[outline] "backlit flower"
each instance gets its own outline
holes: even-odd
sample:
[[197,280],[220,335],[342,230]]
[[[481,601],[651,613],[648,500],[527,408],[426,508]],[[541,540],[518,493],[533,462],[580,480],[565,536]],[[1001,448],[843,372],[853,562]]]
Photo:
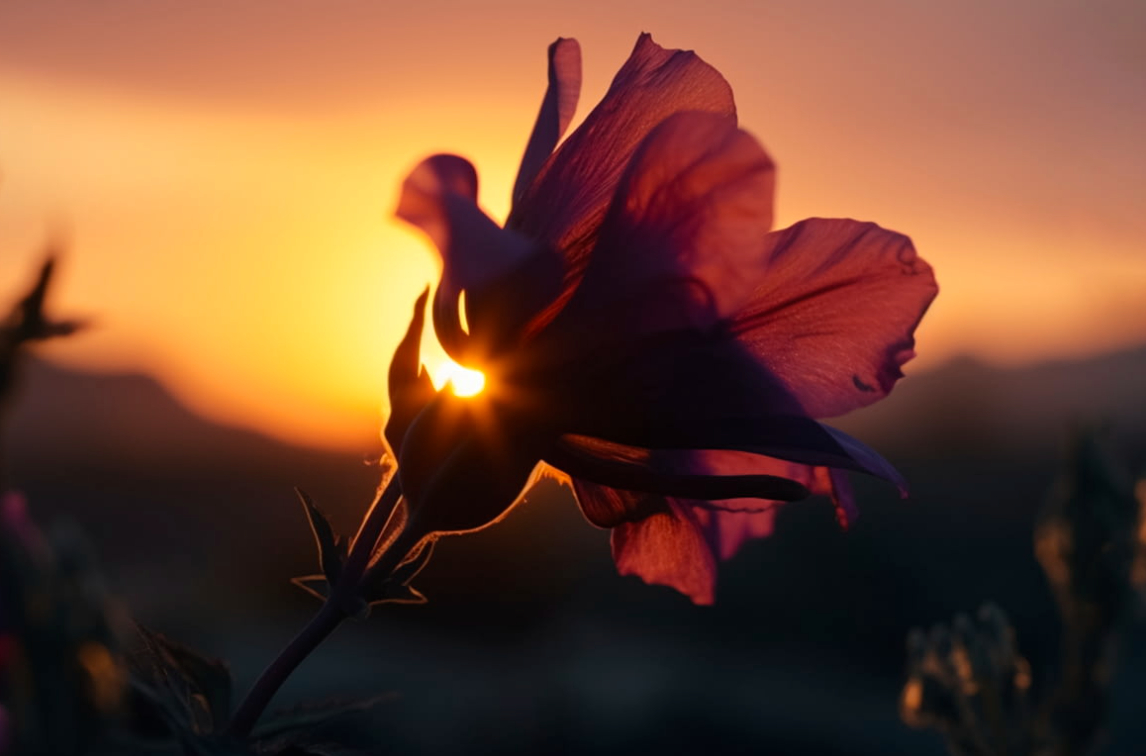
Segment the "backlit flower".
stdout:
[[814,218],[772,233],[774,165],[757,141],[737,126],[732,92],[721,75],[691,52],[665,50],[643,34],[601,103],[558,148],[576,105],[580,84],[580,49],[574,40],[559,40],[549,48],[549,85],[515,185],[512,211],[503,229],[478,209],[476,171],[464,158],[437,154],[418,165],[405,181],[397,214],[426,233],[441,253],[444,271],[431,308],[437,337],[454,360],[486,373],[486,391],[470,399],[432,390],[418,356],[425,294],[391,366],[391,418],[385,433],[398,458],[401,484],[416,532],[459,532],[483,527],[507,512],[543,463],[568,475],[587,520],[612,530],[613,552],[620,572],[677,588],[700,604],[713,601],[717,561],[730,557],[747,538],[770,534],[777,504],[817,493],[832,496],[843,524],[855,513],[844,470],[865,471],[904,485],[888,463],[858,442],[812,419],[842,414],[886,396],[913,354],[913,331],[937,290],[930,267],[917,257],[909,238],[869,223]]

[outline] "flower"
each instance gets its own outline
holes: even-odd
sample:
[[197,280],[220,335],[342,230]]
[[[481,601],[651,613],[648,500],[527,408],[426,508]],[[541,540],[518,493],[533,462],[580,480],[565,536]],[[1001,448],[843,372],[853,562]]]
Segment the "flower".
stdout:
[[549,47],[549,84],[514,187],[512,211],[503,229],[477,207],[477,172],[463,157],[436,154],[418,165],[404,182],[396,215],[425,232],[441,254],[444,269],[432,305],[436,336],[453,360],[486,372],[487,390],[472,399],[434,391],[418,361],[425,292],[391,365],[391,415],[385,434],[399,462],[400,483],[409,508],[408,528],[427,534],[478,530],[504,515],[539,471],[553,468],[568,476],[586,519],[612,531],[612,550],[620,572],[674,587],[701,604],[713,602],[717,562],[733,555],[746,539],[770,534],[777,505],[815,493],[831,495],[843,524],[855,514],[844,470],[866,471],[905,487],[898,473],[872,450],[813,419],[838,415],[885,397],[914,353],[913,330],[938,290],[931,271],[905,236],[854,220],[811,219],[772,233],[774,165],[756,139],[737,127],[732,91],[720,74],[693,53],[663,49],[643,33],[600,104],[558,148],[575,110],[580,84],[580,46],[562,38]]

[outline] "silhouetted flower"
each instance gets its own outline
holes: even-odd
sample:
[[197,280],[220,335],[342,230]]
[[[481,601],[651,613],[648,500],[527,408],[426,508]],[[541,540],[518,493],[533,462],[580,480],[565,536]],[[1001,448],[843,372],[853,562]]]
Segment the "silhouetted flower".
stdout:
[[621,572],[675,587],[700,604],[713,601],[716,562],[732,555],[747,538],[770,534],[776,504],[820,492],[834,497],[842,523],[854,514],[844,470],[860,470],[904,484],[886,461],[860,443],[811,419],[839,415],[887,395],[913,353],[913,330],[937,291],[932,273],[905,236],[854,220],[811,219],[772,234],[774,164],[755,139],[737,127],[732,91],[721,75],[691,52],[665,50],[643,34],[601,103],[560,147],[555,149],[572,118],[580,88],[580,52],[576,41],[560,39],[549,48],[549,85],[516,182],[512,213],[502,229],[478,208],[476,170],[460,156],[436,155],[419,164],[405,181],[397,215],[426,232],[442,254],[444,271],[433,302],[434,330],[450,357],[487,374],[486,391],[471,399],[433,390],[419,365],[424,296],[391,368],[392,416],[385,433],[398,458],[400,479],[414,532],[457,532],[481,528],[505,514],[543,462],[569,476],[584,515],[594,524],[613,529],[613,553]]

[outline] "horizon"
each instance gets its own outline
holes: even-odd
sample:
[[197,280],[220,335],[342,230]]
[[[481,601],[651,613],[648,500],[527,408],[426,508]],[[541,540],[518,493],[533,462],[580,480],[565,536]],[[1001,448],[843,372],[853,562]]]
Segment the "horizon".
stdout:
[[[44,350],[34,350],[30,360],[81,379],[141,379],[152,382],[176,408],[189,414],[194,420],[227,432],[250,433],[274,443],[309,451],[360,456],[382,448],[380,428],[386,418],[381,413],[372,421],[366,416],[359,418],[357,439],[351,438],[343,442],[322,443],[300,439],[288,433],[277,433],[273,427],[260,426],[221,412],[213,412],[210,406],[200,407],[178,392],[161,377],[141,370],[79,366],[44,355]],[[902,381],[913,384],[919,379],[927,379],[968,365],[1004,374],[1063,368],[1146,354],[1146,342],[1079,357],[1053,357],[1016,364],[996,362],[969,354],[957,354],[937,364],[930,363],[921,369],[912,371]],[[854,429],[857,423],[862,427],[873,414],[887,414],[895,410],[897,405],[894,393],[878,404],[837,417],[827,419],[825,423]],[[1063,420],[1098,421],[1102,418],[1071,417]],[[1138,425],[1132,424],[1121,430],[1134,431]],[[83,338],[82,332],[72,338]],[[22,404],[17,393],[17,404]],[[881,439],[885,445],[890,439]],[[1064,421],[1063,432],[1068,430]]]

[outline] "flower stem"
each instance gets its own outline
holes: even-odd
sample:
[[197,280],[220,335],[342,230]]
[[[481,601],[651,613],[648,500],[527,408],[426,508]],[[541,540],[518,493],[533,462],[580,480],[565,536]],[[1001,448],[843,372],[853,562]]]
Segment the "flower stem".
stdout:
[[347,616],[339,605],[328,599],[316,615],[265,670],[240,705],[230,723],[228,730],[231,736],[242,739],[246,737],[276,692],[294,670]]
[[[228,727],[228,733],[233,737],[241,739],[246,738],[276,692],[302,661],[348,617],[346,607],[352,606],[376,543],[383,534],[401,496],[401,490],[396,475],[379,492],[365,518],[339,577],[319,611],[302,630],[266,668],[239,706]],[[403,555],[397,555],[386,562],[392,568]]]

